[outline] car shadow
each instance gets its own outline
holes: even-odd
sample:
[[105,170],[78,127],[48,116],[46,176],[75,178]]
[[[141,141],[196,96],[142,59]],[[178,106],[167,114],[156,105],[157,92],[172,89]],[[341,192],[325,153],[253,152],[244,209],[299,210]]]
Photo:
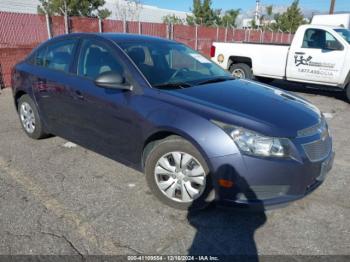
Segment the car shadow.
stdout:
[[323,96],[337,99],[341,101],[346,102],[347,101],[344,93],[342,89],[336,90],[327,90],[327,87],[317,86],[308,86],[304,84],[294,82],[290,82],[281,80],[275,80],[271,82],[270,81],[269,85],[291,92],[297,92],[306,94],[319,95]]
[[256,230],[264,224],[267,220],[262,202],[258,200],[256,195],[251,189],[244,178],[238,175],[232,166],[228,165],[219,167],[218,172],[223,172],[230,173],[233,177],[234,184],[241,188],[245,188],[242,190],[231,190],[234,198],[238,198],[239,194],[243,194],[246,198],[255,202],[254,209],[236,205],[229,208],[227,207],[223,208],[213,203],[204,210],[197,210],[192,207],[195,203],[189,208],[187,218],[190,224],[197,230],[191,246],[188,250],[188,255],[201,256],[217,256],[220,261],[258,261],[258,254],[256,244],[254,240],[254,234]]

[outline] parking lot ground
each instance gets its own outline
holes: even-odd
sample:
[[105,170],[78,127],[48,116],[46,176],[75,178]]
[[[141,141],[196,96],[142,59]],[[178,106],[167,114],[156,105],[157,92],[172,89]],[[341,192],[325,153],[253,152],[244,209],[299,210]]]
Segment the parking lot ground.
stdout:
[[333,169],[322,186],[311,195],[284,208],[258,213],[223,210],[215,207],[196,213],[189,213],[168,208],[153,197],[146,184],[144,175],[129,168],[78,146],[70,145],[63,139],[56,137],[39,141],[30,140],[22,131],[12,101],[11,89],[3,90],[0,96],[0,254],[81,255],[164,254],[193,254],[308,255],[350,255],[350,114],[350,105],[340,99],[339,94],[310,91],[290,83],[287,88],[310,100],[324,112],[328,118],[334,141],[336,157]]

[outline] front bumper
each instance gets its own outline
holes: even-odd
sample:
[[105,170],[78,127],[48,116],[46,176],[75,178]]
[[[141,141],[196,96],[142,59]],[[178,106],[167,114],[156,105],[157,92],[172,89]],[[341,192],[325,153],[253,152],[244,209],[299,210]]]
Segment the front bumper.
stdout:
[[[211,159],[210,163],[212,167],[213,182],[216,193],[216,198],[223,206],[248,206],[266,209],[269,207],[282,205],[299,199],[304,197],[312,192],[322,184],[327,174],[332,169],[335,154],[331,150],[327,157],[321,161],[317,162],[311,162],[305,156],[301,160],[287,159],[269,159],[259,158],[238,154],[230,155]],[[219,181],[223,179],[232,181],[234,185],[230,188],[225,188],[220,185]]]

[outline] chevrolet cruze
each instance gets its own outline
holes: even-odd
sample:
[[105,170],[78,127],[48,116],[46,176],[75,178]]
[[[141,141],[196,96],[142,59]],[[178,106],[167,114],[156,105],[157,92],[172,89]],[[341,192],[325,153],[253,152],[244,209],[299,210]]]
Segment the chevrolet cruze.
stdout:
[[214,199],[226,205],[262,206],[278,205],[302,198],[321,185],[333,163],[334,156],[331,139],[325,119],[317,108],[303,99],[282,90],[251,81],[236,79],[206,58],[183,44],[159,38],[127,34],[72,34],[54,38],[40,45],[26,59],[15,66],[12,77],[14,100],[23,129],[30,138],[39,139],[53,135],[59,136],[145,173],[148,184],[153,193],[163,202],[175,208],[201,208]]

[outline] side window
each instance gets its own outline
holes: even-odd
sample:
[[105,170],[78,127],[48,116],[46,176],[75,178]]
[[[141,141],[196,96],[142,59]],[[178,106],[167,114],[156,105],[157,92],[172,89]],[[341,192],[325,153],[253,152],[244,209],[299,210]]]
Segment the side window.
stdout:
[[326,32],[326,49],[337,50],[339,50],[343,48],[342,44],[330,33],[328,32]]
[[45,47],[39,49],[35,51],[31,57],[27,60],[29,64],[35,65],[38,66],[44,66],[45,62],[45,56],[47,49],[46,45]]
[[46,56],[47,47],[45,47],[37,51],[37,54],[36,52],[35,57],[34,64],[38,66],[45,66],[45,54]]
[[112,56],[111,52],[108,47],[103,44],[102,43],[90,40],[84,40],[79,58],[78,67],[78,75],[90,78],[90,79],[94,80],[103,73],[108,72],[117,72],[122,75],[124,70],[120,63]]
[[326,31],[318,29],[307,29],[304,36],[302,48],[326,49],[330,49],[334,50],[341,49],[342,47],[341,43],[338,42],[338,41],[333,35]]
[[73,52],[76,41],[77,40],[64,40],[66,41],[59,42],[55,44],[48,46],[44,61],[44,66],[51,69],[67,72],[69,71],[69,67],[71,62],[73,58]]
[[326,40],[326,31],[318,29],[307,29],[305,33],[302,47],[305,48],[323,49],[325,48]]
[[140,45],[134,45],[129,48],[125,50],[126,52],[135,63],[138,67],[141,63],[143,65],[150,66],[154,66],[154,62],[150,51],[148,47]]

